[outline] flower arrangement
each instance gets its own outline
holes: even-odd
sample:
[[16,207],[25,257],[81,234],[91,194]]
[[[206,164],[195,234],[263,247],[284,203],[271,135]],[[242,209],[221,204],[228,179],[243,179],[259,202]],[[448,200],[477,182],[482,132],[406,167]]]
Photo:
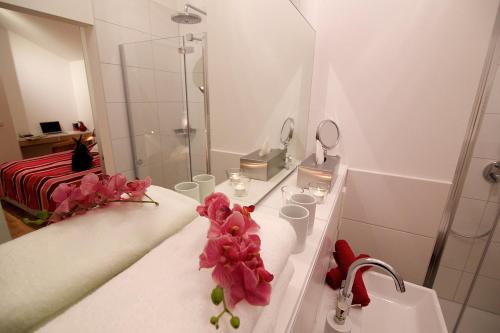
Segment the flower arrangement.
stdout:
[[206,197],[203,204],[197,207],[197,211],[200,215],[208,218],[210,225],[207,235],[207,242],[203,251],[199,257],[200,268],[213,268],[212,277],[217,286],[212,290],[211,299],[215,305],[223,304],[223,310],[217,315],[210,318],[210,322],[218,330],[220,318],[227,312],[230,316],[230,325],[236,329],[240,326],[240,319],[230,311],[239,301],[246,300],[250,305],[263,306],[269,304],[271,291],[270,283],[274,277],[271,273],[266,270],[260,254],[261,238],[255,233],[261,227],[250,217],[255,206],[241,206],[235,203],[231,209],[229,199],[223,193],[214,193]]
[[[112,176],[104,175],[100,177],[93,173],[89,173],[83,177],[79,185],[69,185],[65,183],[59,184],[50,197],[57,205],[55,211],[51,213],[44,211],[37,215],[37,220],[24,219],[23,221],[28,224],[35,224],[40,225],[47,222],[48,224],[55,223],[72,216],[86,213],[89,210],[98,207],[104,207],[112,202],[152,203],[159,206],[159,203],[155,201],[145,193],[147,189],[151,184],[151,178],[147,177],[143,180],[137,179],[129,182],[124,174],[118,173]],[[142,196],[146,196],[149,200],[142,200]]]

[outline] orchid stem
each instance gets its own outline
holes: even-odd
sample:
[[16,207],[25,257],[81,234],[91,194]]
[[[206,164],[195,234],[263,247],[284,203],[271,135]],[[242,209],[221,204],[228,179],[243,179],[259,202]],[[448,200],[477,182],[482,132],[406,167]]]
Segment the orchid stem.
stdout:
[[157,205],[159,205],[156,201],[152,200],[148,201],[144,201],[132,200],[123,199],[121,200],[113,200],[108,202],[125,202],[142,203],[151,203]]
[[223,312],[226,312],[231,315],[232,318],[234,316],[230,310],[228,309],[225,298],[224,290],[222,287],[222,290],[223,298],[222,298],[224,310]]
[[144,193],[145,196],[155,203],[156,206],[159,206],[159,203],[154,200],[146,193]]

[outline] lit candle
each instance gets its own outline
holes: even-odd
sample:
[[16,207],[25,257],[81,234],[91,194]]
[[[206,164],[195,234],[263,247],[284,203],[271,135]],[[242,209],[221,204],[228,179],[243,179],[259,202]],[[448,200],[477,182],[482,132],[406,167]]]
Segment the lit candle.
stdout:
[[240,174],[238,173],[233,173],[231,174],[230,175],[230,181],[234,183],[240,180]]
[[245,196],[246,194],[246,187],[244,183],[236,183],[234,187],[235,195],[238,196]]
[[323,202],[327,194],[329,189],[329,185],[325,183],[312,183],[310,184],[309,185],[309,190],[312,195],[316,198],[318,204],[324,203]]
[[241,170],[236,168],[232,168],[225,171],[229,180],[232,184],[239,182],[242,175],[241,174]]

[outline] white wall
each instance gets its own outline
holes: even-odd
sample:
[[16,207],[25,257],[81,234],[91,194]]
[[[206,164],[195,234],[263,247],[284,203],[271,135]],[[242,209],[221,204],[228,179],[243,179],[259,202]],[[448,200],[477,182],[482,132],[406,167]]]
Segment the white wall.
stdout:
[[39,123],[46,121],[60,121],[63,130],[71,130],[71,123],[78,119],[76,105],[74,97],[72,78],[69,63],[64,59],[56,55],[44,48],[14,33],[9,33],[9,38],[13,54],[19,84],[28,123],[28,128],[31,133],[40,133],[41,131]]
[[0,27],[7,32],[8,38],[1,38],[4,55],[1,60],[4,67],[0,70],[2,75],[9,83],[6,91],[9,104],[17,133],[41,133],[39,122],[48,121],[60,121],[64,130],[72,130],[72,123],[78,120],[86,120],[88,128],[93,129],[92,115],[84,65],[80,34],[78,26],[42,17],[38,17],[0,8]]
[[[411,228],[405,205],[397,206],[395,198],[410,195],[410,202],[424,210],[429,209],[423,195],[434,186],[448,186],[452,179],[474,99],[493,26],[498,1],[452,0],[402,0],[359,1],[321,0],[317,1],[317,13],[310,18],[317,30],[314,76],[310,120],[310,138],[318,120],[325,118],[333,118],[339,121],[342,134],[343,158],[356,171],[350,172],[348,184],[357,184],[361,194],[364,188],[370,189],[371,196],[348,195],[345,204],[361,211],[375,204],[380,207],[381,215],[369,211],[361,217],[349,210],[340,234],[356,244],[356,250],[387,258],[396,253],[405,253],[406,260],[399,269],[414,282],[422,282],[435,238],[432,234],[423,235]],[[438,191],[433,198],[443,211],[448,191]],[[440,213],[421,222],[436,229],[440,222]],[[383,197],[371,187],[374,182],[388,189]],[[381,241],[389,231],[394,236],[389,243]],[[423,263],[417,272],[412,267],[415,262]],[[410,182],[416,182],[415,186],[395,186]],[[313,142],[309,141],[308,151],[312,152]],[[300,5],[306,6],[307,0],[301,0]],[[420,218],[416,211],[411,218]],[[389,223],[395,218],[398,224]]]
[[[281,147],[279,139],[282,124],[289,115],[295,119],[294,140],[290,147],[291,152],[298,158],[303,158],[305,149],[314,45],[314,32],[288,0],[269,1],[208,2],[209,15],[208,20],[209,45],[208,70],[209,74],[211,123],[213,159],[217,158],[215,152],[220,151],[241,154],[247,154],[259,148],[267,138],[273,148]],[[276,13],[280,13],[277,25]]]
[[94,128],[94,121],[93,119],[89,93],[89,88],[86,75],[84,59],[80,60],[70,62],[70,67],[71,77],[73,85],[73,90],[77,116],[77,120],[83,121],[87,128],[91,130]]
[[[0,149],[0,164],[8,161],[21,159],[22,158],[20,149],[17,141],[17,137],[14,126],[11,116],[8,103],[5,92],[4,85],[1,78],[0,79]],[[0,244],[2,242],[0,234]]]
[[8,31],[0,25],[0,75],[1,79],[9,84],[4,84],[4,90],[8,103],[9,110],[13,123],[14,129],[14,133],[25,133],[29,132],[28,123],[17,77],[9,39]]
[[37,1],[29,0],[4,0],[0,2],[0,6],[12,6],[56,16],[86,24],[93,24],[92,5],[91,0],[35,0]]

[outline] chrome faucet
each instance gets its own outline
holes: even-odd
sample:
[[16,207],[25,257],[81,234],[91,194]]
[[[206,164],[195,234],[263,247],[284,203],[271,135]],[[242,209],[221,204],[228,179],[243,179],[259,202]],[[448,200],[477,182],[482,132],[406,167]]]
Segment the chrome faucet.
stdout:
[[350,265],[346,278],[343,282],[342,288],[339,291],[337,302],[335,317],[335,322],[338,324],[344,324],[352,304],[353,296],[352,289],[357,271],[362,267],[371,266],[378,267],[388,272],[395,282],[396,290],[401,293],[405,292],[405,287],[403,279],[397,271],[390,265],[380,260],[372,258],[363,258],[355,261]]

